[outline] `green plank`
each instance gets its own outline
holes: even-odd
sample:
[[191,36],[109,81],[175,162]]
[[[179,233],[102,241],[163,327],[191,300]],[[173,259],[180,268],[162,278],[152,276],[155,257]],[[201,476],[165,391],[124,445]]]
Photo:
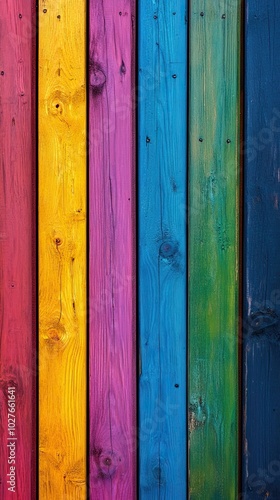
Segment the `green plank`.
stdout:
[[189,316],[189,482],[191,499],[236,499],[238,487],[238,289],[238,241],[240,99],[240,30],[241,0],[210,1],[192,0],[190,10],[190,54],[189,121],[190,133],[189,156]]

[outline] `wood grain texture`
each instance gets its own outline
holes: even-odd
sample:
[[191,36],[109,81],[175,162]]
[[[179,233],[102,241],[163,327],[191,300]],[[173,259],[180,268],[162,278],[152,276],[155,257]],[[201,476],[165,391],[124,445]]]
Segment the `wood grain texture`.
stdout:
[[222,1],[212,2],[192,0],[190,12],[190,105],[189,194],[189,389],[189,455],[190,499],[212,498],[237,499],[238,441],[238,229],[240,105],[239,79],[240,71],[240,27],[241,1]]
[[243,488],[244,498],[249,499],[269,498],[280,499],[280,436],[279,431],[280,399],[279,395],[280,377],[279,365],[280,361],[279,327],[280,309],[280,256],[279,252],[280,232],[280,214],[279,210],[280,188],[280,100],[279,89],[280,67],[280,34],[279,30],[280,14],[280,4],[275,0],[248,0],[246,4],[245,49],[245,103],[244,184],[244,270],[244,371],[244,437]]
[[139,195],[138,209],[139,215],[139,322],[140,347],[139,400],[139,470],[140,498],[150,499],[161,498],[183,499],[187,498],[186,481],[186,267],[186,133],[187,111],[186,103],[187,91],[187,2],[178,0],[166,2],[144,0],[139,3],[139,35],[138,39],[139,61]]
[[90,0],[89,91],[89,205],[90,209],[89,230],[89,300],[90,322],[90,380],[89,384],[90,404],[89,412],[90,424],[90,496],[95,499],[134,499],[136,494],[136,393],[135,318],[134,296],[135,280],[134,250],[135,221],[134,212],[135,202],[133,90],[134,86],[134,2],[130,0],[112,2],[108,0]]
[[[36,241],[35,178],[35,106],[36,102],[34,70],[36,66],[35,55],[34,2],[30,1],[16,0],[12,2],[5,1],[1,4],[0,19],[0,458],[0,496],[1,500],[12,499],[35,498],[35,440],[36,436],[35,413],[36,348],[35,323],[35,245]],[[9,458],[12,454],[7,446],[8,442],[8,412],[12,415],[9,420],[12,425],[15,415],[15,465]],[[7,482],[10,466],[15,466],[15,492],[9,490],[13,484]],[[11,386],[15,388],[15,410],[8,403],[8,390]]]
[[86,144],[85,22],[85,0],[50,0],[39,2],[39,322],[40,326],[39,345],[39,452],[39,483],[41,499],[86,499],[86,340]]

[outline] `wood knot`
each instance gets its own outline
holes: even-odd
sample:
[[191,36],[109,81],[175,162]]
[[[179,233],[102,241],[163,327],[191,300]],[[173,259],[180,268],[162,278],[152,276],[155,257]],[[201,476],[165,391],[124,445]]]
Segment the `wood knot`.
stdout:
[[155,480],[158,484],[163,485],[165,483],[165,479],[163,473],[162,467],[158,465],[157,464],[154,468],[153,466],[152,473]]
[[[47,105],[48,113],[53,116],[56,117],[63,114],[66,109],[67,111],[67,109],[73,100],[74,96],[68,96],[63,92],[59,90],[55,90],[54,92],[51,92],[47,98]],[[61,70],[60,66],[57,71],[57,73],[60,77]]]
[[104,86],[106,82],[106,76],[100,65],[99,65],[95,63],[90,69],[90,86],[92,91],[94,95],[99,95],[102,93]]
[[166,241],[162,243],[160,247],[160,256],[166,259],[172,258],[177,252],[178,250],[178,245],[176,242],[170,241]]
[[205,403],[203,402],[201,397],[196,400],[191,403],[190,402],[189,408],[188,421],[189,431],[192,432],[197,428],[204,426],[207,418],[207,412]]
[[57,345],[56,346],[65,344],[66,334],[65,327],[60,324],[55,324],[57,325],[50,326],[43,337],[46,342],[51,346]]
[[249,322],[250,326],[253,331],[253,333],[257,333],[270,327],[278,323],[278,317],[275,311],[272,310],[268,308],[268,309],[256,311],[256,312],[251,313]]
[[5,379],[0,379],[0,389],[6,401],[8,400],[8,397],[10,393],[10,389],[12,388],[16,391],[14,393],[16,394],[20,391],[18,386],[20,383],[18,374],[13,375],[11,374],[6,374]]
[[150,476],[151,484],[165,485],[166,481],[165,473],[166,467],[166,462],[164,458],[162,457],[157,456],[153,458],[152,459],[150,466]]
[[52,107],[51,111],[53,115],[62,114],[63,110],[63,104],[60,100],[56,99],[52,102]]
[[125,75],[126,73],[126,67],[124,62],[122,59],[122,65],[121,63],[120,71],[121,75]]
[[59,330],[55,329],[50,329],[48,333],[49,337],[49,339],[54,341],[58,341],[62,338],[61,337]]
[[118,467],[121,462],[121,458],[117,454],[111,450],[106,450],[106,451],[99,449],[94,449],[92,453],[93,453],[94,459],[96,464],[99,477],[107,478],[112,477],[115,473]]

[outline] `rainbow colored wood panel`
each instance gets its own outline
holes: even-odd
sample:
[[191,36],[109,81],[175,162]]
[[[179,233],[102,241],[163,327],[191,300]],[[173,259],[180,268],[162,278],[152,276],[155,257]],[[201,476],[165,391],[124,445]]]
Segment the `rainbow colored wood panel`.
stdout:
[[279,380],[279,292],[280,288],[279,175],[279,37],[280,4],[275,0],[169,0],[117,0],[8,0],[0,9],[0,498],[4,500],[70,500],[129,500],[280,499]]

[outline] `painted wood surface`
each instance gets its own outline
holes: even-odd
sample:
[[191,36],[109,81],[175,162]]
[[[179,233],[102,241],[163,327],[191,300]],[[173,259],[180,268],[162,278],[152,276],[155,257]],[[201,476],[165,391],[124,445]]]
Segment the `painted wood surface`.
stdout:
[[280,399],[279,395],[280,377],[279,365],[280,361],[279,327],[280,307],[280,256],[279,252],[280,232],[280,214],[279,210],[280,188],[280,100],[279,89],[280,67],[280,34],[279,30],[280,14],[280,5],[277,1],[249,0],[246,4],[245,49],[245,99],[244,184],[245,203],[244,210],[244,344],[244,435],[243,488],[244,498],[249,499],[269,498],[276,499],[280,498],[280,436],[279,431]]
[[240,61],[239,57],[241,1],[200,2],[192,0],[190,12],[190,73],[189,104],[190,116],[189,183],[189,385],[189,463],[190,499],[213,498],[236,499],[238,488],[238,307],[238,225],[239,172],[240,94],[239,89]]
[[[36,433],[35,410],[36,351],[35,272],[35,247],[36,243],[35,208],[35,106],[36,102],[35,83],[35,41],[34,2],[19,0],[12,2],[5,2],[0,11],[0,326],[0,479],[0,496],[2,500],[10,499],[35,498],[35,476],[36,458],[35,443]],[[12,479],[10,467],[15,467],[15,490],[8,489],[13,486]]]
[[89,200],[90,211],[89,228],[89,303],[90,325],[89,391],[90,403],[89,411],[90,425],[90,493],[95,500],[136,498],[136,349],[134,293],[135,289],[135,250],[134,239],[135,233],[134,112],[133,96],[134,86],[134,36],[135,22],[134,1],[91,0],[90,4],[89,37]]
[[55,0],[39,1],[39,13],[39,328],[39,483],[41,499],[86,499],[86,394],[87,390],[86,367],[87,342],[86,331],[86,180],[86,91],[85,68],[85,16],[86,4],[84,0]]
[[186,281],[186,149],[187,45],[187,5],[185,1],[164,2],[143,0],[139,4],[139,35],[138,39],[139,61],[139,138],[139,196],[138,200],[139,222],[139,358],[139,497],[144,499],[165,498],[183,499],[187,498],[186,481]]

